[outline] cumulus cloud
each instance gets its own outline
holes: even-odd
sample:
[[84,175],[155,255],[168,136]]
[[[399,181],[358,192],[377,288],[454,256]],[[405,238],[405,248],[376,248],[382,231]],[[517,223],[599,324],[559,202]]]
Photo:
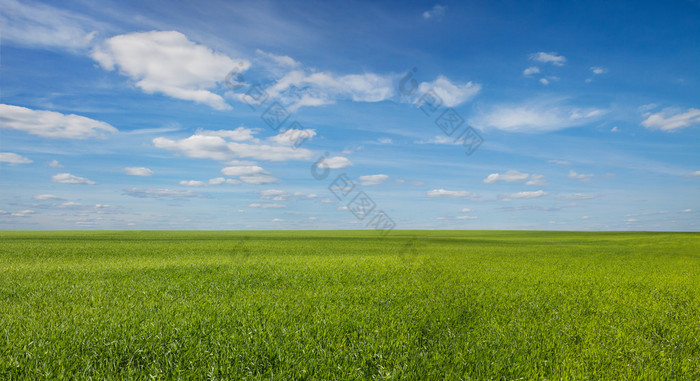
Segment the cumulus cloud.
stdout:
[[507,170],[504,174],[494,173],[487,176],[482,182],[489,184],[494,183],[501,181],[506,182],[522,182],[527,180],[531,176],[526,173],[522,173],[516,170]]
[[578,180],[582,182],[589,182],[592,180],[593,174],[580,174],[572,170],[571,169],[568,175],[569,178]]
[[608,69],[604,67],[598,66],[594,66],[589,68],[594,75],[598,75],[603,74],[608,72]]
[[279,134],[269,138],[267,140],[275,143],[279,145],[292,146],[299,146],[307,140],[313,138],[316,134],[315,130],[311,129],[288,129],[283,132]]
[[96,184],[95,182],[86,178],[82,177],[75,176],[69,173],[60,173],[52,177],[52,181],[57,183],[70,184],[77,184],[92,185]]
[[442,189],[435,189],[426,192],[427,197],[435,198],[439,197],[450,198],[459,198],[472,197],[476,197],[476,194],[471,192],[465,191],[453,191]]
[[67,115],[52,111],[34,110],[23,107],[4,104],[0,104],[0,129],[11,129],[23,131],[34,135],[51,138],[85,139],[95,137],[99,138],[104,136],[108,133],[116,133],[117,129],[106,123],[98,121],[78,115],[72,114]]
[[318,168],[341,169],[353,165],[351,161],[345,157],[339,156],[333,156],[335,157],[325,158],[320,162],[317,165]]
[[0,152],[0,162],[8,163],[11,165],[25,164],[32,163],[33,161],[25,157],[15,153],[7,152]]
[[228,139],[234,141],[249,141],[258,142],[259,140],[254,136],[259,130],[247,128],[242,126],[232,130],[218,130],[214,131],[210,130],[198,129],[195,133],[199,135],[210,136],[216,136]]
[[684,112],[663,111],[656,113],[645,113],[646,118],[641,124],[648,129],[658,129],[664,131],[670,132],[696,124],[700,124],[700,109],[691,108]]
[[280,145],[260,144],[253,142],[239,142],[227,140],[220,131],[215,137],[208,131],[199,131],[186,139],[175,140],[159,137],[152,140],[156,147],[172,151],[191,158],[200,158],[221,161],[236,159],[249,159],[271,161],[304,160],[310,160],[313,153],[309,150]]
[[57,160],[52,160],[52,161],[48,163],[48,166],[55,168],[63,168],[63,164],[62,166]]
[[369,175],[361,176],[357,179],[359,180],[361,185],[366,186],[376,186],[382,184],[387,178],[388,180],[388,176],[384,174],[378,174],[376,175]]
[[[294,111],[304,106],[320,106],[334,103],[338,100],[350,100],[358,102],[378,102],[389,99],[394,95],[393,78],[372,73],[352,74],[339,76],[328,72],[312,72],[308,73],[302,70],[294,70],[287,73],[274,84],[268,87],[266,91],[269,97],[280,99],[284,104],[289,105],[289,110]],[[245,95],[239,95],[240,100],[245,100]]]
[[174,98],[205,104],[219,110],[231,109],[221,96],[210,91],[216,87],[218,82],[222,81],[234,66],[240,71],[246,71],[250,65],[248,61],[236,60],[189,40],[184,34],[176,31],[151,31],[125,34],[109,38],[93,50],[92,57],[106,70],[118,69],[120,73],[135,81],[135,85],[147,93],[161,93]]
[[536,191],[527,191],[508,194],[502,194],[498,196],[501,201],[510,201],[513,199],[529,199],[542,197],[548,195],[548,193],[542,190]]
[[447,7],[445,6],[435,4],[430,10],[428,10],[423,12],[422,16],[425,20],[430,19],[438,17],[443,16]]
[[566,58],[554,52],[548,52],[550,53],[542,52],[538,52],[530,55],[530,59],[534,61],[545,63],[550,63],[556,66],[563,66],[566,62]]
[[523,71],[523,75],[528,76],[533,75],[531,74],[536,74],[540,73],[540,71],[539,67],[536,66],[532,66],[527,68]]
[[546,182],[544,180],[544,176],[539,174],[534,174],[522,173],[516,170],[509,170],[502,174],[495,173],[488,175],[482,182],[489,184],[500,182],[523,182],[527,181],[525,185],[546,185]]
[[151,169],[144,167],[127,167],[123,169],[125,170],[124,171],[127,175],[138,176],[148,177],[153,175],[154,173]]
[[422,82],[419,86],[419,93],[424,93],[432,89],[442,100],[445,107],[454,107],[468,101],[478,94],[481,89],[481,85],[472,83],[471,81],[461,85],[459,84],[453,84],[447,77],[440,75],[434,82]]
[[265,172],[263,168],[258,166],[229,166],[231,167],[226,167],[221,170],[222,174],[229,176],[234,176],[251,175]]

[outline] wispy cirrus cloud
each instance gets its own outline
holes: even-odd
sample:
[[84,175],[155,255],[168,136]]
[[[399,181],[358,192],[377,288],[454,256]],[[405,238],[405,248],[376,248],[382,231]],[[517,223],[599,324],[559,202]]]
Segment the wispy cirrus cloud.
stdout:
[[481,113],[472,120],[472,124],[482,129],[494,128],[505,131],[531,133],[541,133],[559,130],[583,125],[597,121],[607,111],[597,108],[584,108],[568,105],[561,98],[552,100],[545,100],[529,101],[522,104],[506,104],[493,106],[490,110]]
[[78,13],[54,7],[50,5],[33,2],[21,2],[14,0],[0,0],[0,24],[2,24],[2,40],[33,47],[57,47],[72,50],[78,50],[86,48],[94,41],[97,30],[106,29],[106,26]]
[[700,109],[691,108],[684,112],[680,112],[677,110],[670,109],[655,113],[646,113],[644,114],[646,118],[641,124],[648,129],[656,129],[668,132],[671,132],[694,125],[700,124]]

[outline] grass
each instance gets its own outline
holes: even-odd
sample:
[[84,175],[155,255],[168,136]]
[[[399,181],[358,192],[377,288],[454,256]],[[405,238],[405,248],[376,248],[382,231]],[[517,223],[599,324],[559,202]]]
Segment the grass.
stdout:
[[428,379],[700,379],[700,233],[626,233],[459,231],[397,231],[380,240],[374,231],[217,232],[4,232],[0,232],[0,379],[54,378],[85,379]]

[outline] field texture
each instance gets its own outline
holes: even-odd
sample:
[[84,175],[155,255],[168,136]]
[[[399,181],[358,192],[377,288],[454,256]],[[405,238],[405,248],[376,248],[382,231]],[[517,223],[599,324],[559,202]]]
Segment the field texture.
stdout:
[[700,379],[700,233],[576,233],[566,232],[398,231],[381,240],[374,231],[306,232],[0,232],[0,380],[48,378],[91,379],[355,379],[377,378],[426,379]]

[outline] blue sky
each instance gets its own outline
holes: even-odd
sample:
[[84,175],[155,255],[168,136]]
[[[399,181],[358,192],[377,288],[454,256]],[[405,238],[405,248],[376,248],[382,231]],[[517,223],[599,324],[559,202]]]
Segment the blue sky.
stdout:
[[398,229],[700,230],[700,3],[696,1],[646,2],[368,2],[191,2],[71,1],[47,2],[0,0],[1,44],[0,103],[0,229],[379,229]]

